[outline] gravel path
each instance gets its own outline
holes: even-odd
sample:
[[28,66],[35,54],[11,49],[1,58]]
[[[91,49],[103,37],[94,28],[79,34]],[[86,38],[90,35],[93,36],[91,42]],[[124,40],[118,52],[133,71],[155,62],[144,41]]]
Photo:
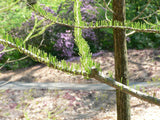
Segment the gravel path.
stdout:
[[[82,84],[66,83],[29,83],[15,82],[11,82],[5,85],[0,87],[0,89],[10,89],[17,90],[34,89],[42,89],[59,90],[69,90],[67,89],[72,90],[115,90],[115,89],[105,84]],[[130,87],[138,88],[147,87],[160,86],[160,82],[149,82],[151,83],[145,82],[132,82],[131,84],[130,82]],[[0,81],[0,85],[6,82],[4,81]]]

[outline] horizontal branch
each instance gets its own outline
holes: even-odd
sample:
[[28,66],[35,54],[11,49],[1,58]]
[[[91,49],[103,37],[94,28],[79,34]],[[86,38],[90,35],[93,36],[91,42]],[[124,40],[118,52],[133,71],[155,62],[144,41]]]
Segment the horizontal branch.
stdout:
[[138,32],[153,33],[160,33],[160,29],[158,25],[153,29],[150,29],[153,27],[145,24],[146,23],[133,22],[129,21],[125,21],[125,26],[120,22],[116,21],[112,22],[114,21],[107,22],[109,21],[97,21],[94,23],[92,22],[88,23],[84,21],[82,22],[81,23],[79,26],[75,25],[75,23],[73,21],[69,20],[61,19],[55,16],[53,16],[53,14],[47,12],[42,8],[39,6],[34,6],[32,9],[39,15],[52,22],[55,24],[59,24],[65,26],[71,27],[73,28],[90,29],[95,29],[106,28],[110,28],[115,29],[113,28],[125,29],[134,31]]
[[[72,25],[64,23],[63,23],[56,21],[57,22],[54,21],[55,24],[59,24],[64,26],[73,27],[73,28],[76,27],[74,28],[88,29],[95,29],[106,28],[110,28],[115,29],[116,28],[123,29],[132,30],[138,32],[153,33],[160,33],[160,30],[150,29],[141,29],[125,26],[117,26],[107,25],[93,26],[80,26]],[[50,20],[50,21],[54,22],[51,20]]]
[[93,69],[95,74],[92,76],[92,77],[101,82],[109,85],[110,86],[122,91],[123,92],[131,95],[147,102],[153,104],[160,106],[160,99],[153,97],[147,94],[134,89],[121,83],[114,80],[115,79],[108,78],[101,72],[96,71],[96,69]]
[[48,58],[46,59],[43,58],[33,53],[28,50],[25,49],[18,46],[15,45],[17,44],[14,44],[8,41],[6,41],[2,39],[0,39],[0,43],[5,45],[9,45],[7,46],[18,49],[19,51],[25,54],[38,61],[40,61],[40,62],[45,64],[52,68],[57,69],[62,71],[71,73],[77,75],[89,76],[90,78],[94,78],[99,81],[103,83],[108,84],[110,86],[122,91],[122,92],[126,93],[143,100],[156,105],[160,106],[160,99],[153,97],[147,94],[143,93],[139,91],[129,87],[121,83],[114,80],[115,79],[108,78],[101,72],[99,72],[95,67],[91,68],[91,73],[88,75],[85,71],[77,70],[71,70],[70,68],[64,69],[66,68],[62,68],[64,67],[60,65],[56,65],[51,62],[50,62]]
[[0,39],[0,44],[6,45],[12,48],[14,48],[21,52],[22,53],[32,58],[37,61],[47,65],[50,67],[60,70],[64,72],[67,72],[72,73],[78,75],[82,75],[86,76],[88,75],[87,72],[79,70],[74,70],[76,69],[71,70],[71,68],[67,68],[67,69],[62,66],[62,65],[50,62],[48,57],[45,58],[38,56],[32,52],[26,49],[16,45],[17,44],[12,43],[8,41],[6,41],[2,39]]

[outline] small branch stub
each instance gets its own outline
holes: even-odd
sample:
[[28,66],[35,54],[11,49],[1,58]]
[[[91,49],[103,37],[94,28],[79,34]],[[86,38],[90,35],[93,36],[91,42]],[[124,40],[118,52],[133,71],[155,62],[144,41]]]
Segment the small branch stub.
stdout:
[[96,67],[92,67],[91,70],[91,72],[89,76],[91,78],[95,78],[95,76],[99,74],[99,72]]

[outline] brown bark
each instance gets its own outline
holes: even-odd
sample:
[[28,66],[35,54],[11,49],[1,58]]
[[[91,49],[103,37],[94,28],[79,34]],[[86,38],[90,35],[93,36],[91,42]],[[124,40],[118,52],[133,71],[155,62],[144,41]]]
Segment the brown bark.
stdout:
[[27,3],[30,5],[36,4],[37,2],[37,0],[27,0]]
[[[114,40],[114,44],[115,62],[115,77],[116,81],[120,82],[126,85],[127,85],[128,74],[127,49],[126,40],[125,33],[126,35],[126,30],[124,29],[119,29],[115,28],[117,29],[113,29]],[[130,108],[129,95],[119,90],[116,90],[116,94],[117,108],[117,120],[130,120]],[[125,19],[125,0],[113,0],[113,12],[114,10],[113,20],[116,20],[121,22],[124,23]]]
[[26,3],[28,7],[29,8],[30,8],[37,3],[37,0],[27,0],[27,3]]

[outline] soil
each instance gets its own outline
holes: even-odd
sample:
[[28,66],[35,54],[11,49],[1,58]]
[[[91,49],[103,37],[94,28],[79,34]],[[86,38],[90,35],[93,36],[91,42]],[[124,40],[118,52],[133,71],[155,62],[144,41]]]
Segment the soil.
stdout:
[[[49,120],[104,120],[116,120],[117,115],[116,112],[116,95],[115,91],[95,91],[73,90],[65,90],[61,91],[51,90],[38,89],[22,90],[13,90],[7,89],[9,90],[0,90],[0,120],[44,120],[42,119]],[[160,106],[153,105],[143,101],[131,96],[130,105],[131,103],[131,119],[134,120],[159,120],[160,116]],[[156,95],[154,96],[160,99],[160,87],[158,88],[152,87],[154,88],[146,88],[144,91],[151,95]]]
[[[59,120],[116,120],[116,96],[115,91],[98,91],[94,90],[90,91],[80,90],[53,90],[41,89],[19,90],[13,90],[9,89],[7,90],[0,90],[0,120],[24,120],[28,118],[31,120],[54,119]],[[41,64],[27,68],[21,69],[14,71],[1,71],[0,80],[7,81],[35,82],[61,82],[74,83],[88,84],[100,83],[93,79],[86,80],[81,76],[75,76],[53,69]],[[160,58],[158,57],[160,54],[160,50],[128,50],[129,70],[129,81],[160,81]],[[136,98],[131,96],[131,120],[159,120],[160,116],[160,107],[155,105],[149,104]],[[114,77],[114,56],[112,52],[102,51],[100,55],[92,58],[101,64],[102,70],[106,75],[112,72]],[[153,95],[158,98],[160,98],[160,87],[152,87],[143,89],[143,92]],[[77,58],[74,58],[72,62],[78,62]]]

